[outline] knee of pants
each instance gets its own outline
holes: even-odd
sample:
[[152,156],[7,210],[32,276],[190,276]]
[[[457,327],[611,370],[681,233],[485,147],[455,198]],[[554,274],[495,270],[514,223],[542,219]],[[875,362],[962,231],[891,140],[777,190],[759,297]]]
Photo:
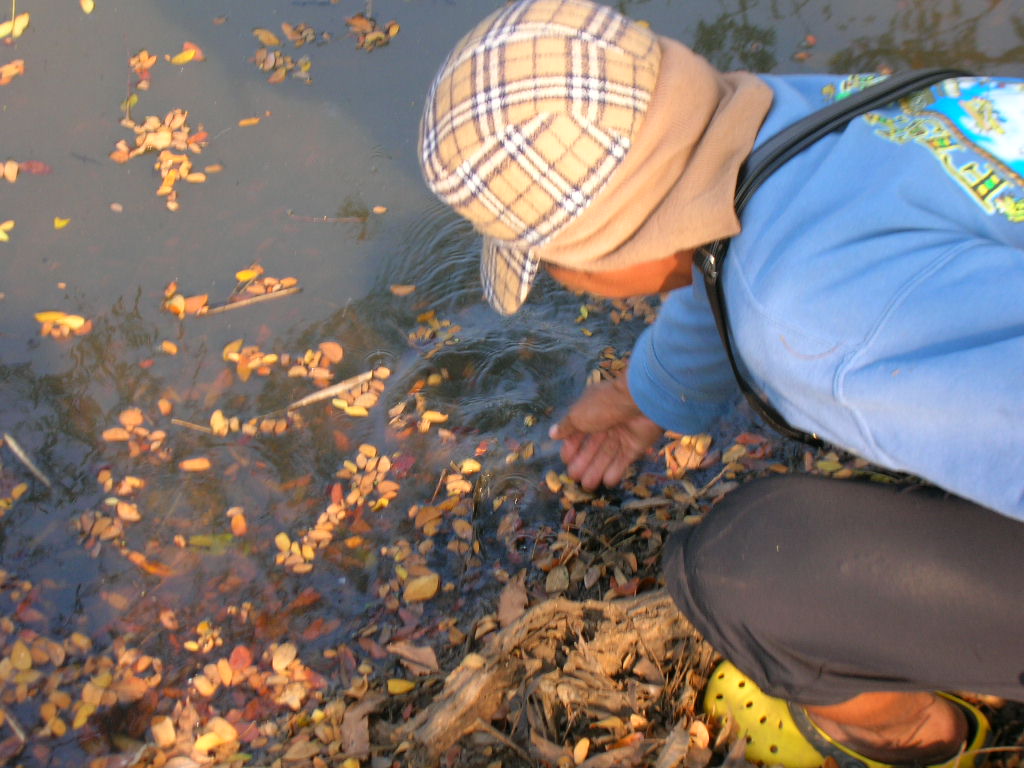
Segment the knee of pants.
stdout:
[[[751,599],[752,588],[749,579],[737,571],[735,564],[720,556],[723,547],[728,550],[728,535],[711,535],[706,521],[694,526],[689,526],[674,533],[665,544],[664,569],[666,585],[678,608],[716,649],[735,661],[736,651],[730,639],[744,633],[743,628],[748,627],[752,617],[747,607]],[[756,601],[764,598],[759,595],[754,595]]]
[[665,545],[663,561],[666,585],[678,608],[713,647],[737,665],[767,691],[779,696],[790,691],[793,679],[776,661],[789,639],[789,627],[807,620],[800,599],[794,600],[794,578],[805,579],[784,551],[777,552],[775,541],[790,540],[792,523],[786,513],[774,512],[782,506],[770,502],[781,486],[769,481],[757,481],[734,491],[699,523],[674,532]]

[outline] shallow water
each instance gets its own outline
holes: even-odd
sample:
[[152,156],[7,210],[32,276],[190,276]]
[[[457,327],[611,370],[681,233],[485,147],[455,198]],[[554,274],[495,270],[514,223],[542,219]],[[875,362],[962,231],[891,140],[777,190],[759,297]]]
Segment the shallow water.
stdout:
[[[204,618],[223,625],[226,641],[257,645],[299,637],[303,657],[313,659],[388,613],[377,596],[396,568],[390,549],[401,539],[418,542],[407,510],[430,501],[446,467],[482,452],[473,522],[483,550],[477,558],[437,548],[429,561],[461,595],[456,612],[493,588],[492,568],[522,566],[513,547],[499,546],[492,535],[511,507],[521,516],[521,543],[560,523],[560,512],[541,480],[547,468],[558,468],[556,448],[543,438],[552,416],[569,403],[608,346],[624,354],[641,323],[613,326],[601,312],[579,324],[580,300],[545,282],[518,316],[502,320],[480,303],[473,233],[432,200],[419,178],[414,148],[423,92],[447,50],[495,2],[377,1],[372,10],[380,21],[396,18],[402,29],[388,47],[358,51],[343,20],[363,7],[351,2],[96,0],[96,11],[85,16],[75,3],[21,1],[16,11],[31,13],[31,27],[12,45],[0,45],[0,65],[22,57],[27,71],[0,89],[0,158],[46,163],[53,172],[0,183],[0,220],[15,219],[9,243],[0,243],[0,422],[53,484],[48,490],[6,446],[0,449],[0,497],[23,481],[31,488],[0,520],[0,602],[11,623],[0,632],[2,652],[27,631],[62,642],[75,631],[89,636],[100,653],[118,638],[164,660],[169,686],[184,687],[200,662],[181,645]],[[956,65],[983,72],[1024,76],[1024,11],[1007,0],[877,0],[848,5],[815,0],[690,2],[620,2],[620,9],[697,48],[717,65],[787,73]],[[246,417],[273,411],[313,390],[308,381],[283,375],[226,378],[222,348],[239,337],[268,351],[298,355],[328,339],[345,347],[335,381],[386,363],[393,371],[381,403],[364,419],[348,417],[322,404],[303,411],[305,426],[279,436],[217,437],[169,422],[155,407],[162,396],[174,401],[174,417],[205,426],[215,408]],[[327,504],[336,472],[363,442],[403,459],[402,490],[392,505],[365,516],[303,576],[275,564],[274,536],[309,528]],[[137,120],[181,107],[211,138],[195,165],[220,164],[224,169],[201,184],[181,185],[179,211],[166,210],[149,154],[122,165],[107,159],[119,139],[131,139],[119,107],[136,81],[127,59],[144,47],[160,58],[131,113]],[[296,276],[302,294],[222,314],[179,320],[161,309],[165,286],[177,279],[183,293],[225,300],[235,286],[235,273],[257,261],[274,277]],[[282,21],[306,24],[333,37],[289,52],[310,57],[310,86],[294,78],[272,85],[250,60],[259,46],[252,28],[279,30]],[[142,519],[115,541],[93,542],[74,525],[89,510],[111,511],[96,476],[104,468],[148,482],[137,498]],[[137,459],[101,436],[130,405],[143,409],[149,427],[167,429],[171,460]],[[432,432],[400,438],[388,424],[387,408],[417,399],[449,416],[447,440]],[[60,341],[40,337],[35,312],[61,309],[93,320],[92,333]],[[62,739],[39,738],[24,764],[80,764],[85,744],[72,733]],[[0,681],[0,699],[31,732],[40,726],[35,696],[21,700],[11,679]],[[458,327],[447,342],[415,335],[429,310]],[[207,60],[176,66],[166,61],[188,40],[201,47]],[[199,454],[212,458],[212,472],[181,473],[176,461]],[[232,538],[226,509],[243,506],[250,530]],[[246,602],[254,607],[250,622],[231,622]],[[416,284],[412,296],[394,296],[391,284]],[[168,631],[160,612],[172,610],[181,629]],[[164,340],[178,344],[176,356],[162,350]],[[125,556],[141,552],[146,568]],[[418,389],[431,373],[441,381]]]

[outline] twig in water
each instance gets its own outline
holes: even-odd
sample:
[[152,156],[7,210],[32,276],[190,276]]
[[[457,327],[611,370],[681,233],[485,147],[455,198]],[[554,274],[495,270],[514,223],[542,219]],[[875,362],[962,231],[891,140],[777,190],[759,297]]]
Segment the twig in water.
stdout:
[[26,467],[29,471],[49,489],[52,488],[51,482],[47,477],[34,463],[13,437],[8,433],[4,431],[3,436],[4,440],[9,446],[14,454]]
[[5,707],[0,706],[0,713],[15,735],[23,744],[27,742],[27,738],[24,729],[20,724],[10,713]]
[[291,287],[282,289],[263,294],[259,294],[235,301],[231,301],[220,304],[211,305],[204,314],[208,315],[220,313],[230,310],[241,308],[265,301],[299,293],[302,290],[300,286],[293,286]]
[[325,388],[297,400],[283,408],[264,414],[261,419],[287,412],[330,398],[347,391],[373,378],[373,371],[367,371]]
[[203,425],[197,424],[173,417],[170,422],[175,425],[185,427],[190,429],[208,434],[212,434],[213,430],[210,428]]
[[365,223],[369,217],[368,215],[356,216],[340,216],[336,217],[322,216],[315,217],[297,214],[290,209],[287,213],[291,219],[305,223]]

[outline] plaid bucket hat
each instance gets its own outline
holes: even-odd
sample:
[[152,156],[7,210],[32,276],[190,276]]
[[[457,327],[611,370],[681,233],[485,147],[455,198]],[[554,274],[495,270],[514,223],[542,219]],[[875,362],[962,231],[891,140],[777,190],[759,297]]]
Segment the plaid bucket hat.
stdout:
[[521,0],[490,15],[458,43],[431,84],[420,128],[420,162],[427,185],[443,201],[473,223],[484,239],[480,273],[486,299],[501,314],[513,314],[526,299],[539,267],[536,251],[585,210],[623,160],[646,114],[658,76],[661,53],[656,35],[610,8],[584,0]]

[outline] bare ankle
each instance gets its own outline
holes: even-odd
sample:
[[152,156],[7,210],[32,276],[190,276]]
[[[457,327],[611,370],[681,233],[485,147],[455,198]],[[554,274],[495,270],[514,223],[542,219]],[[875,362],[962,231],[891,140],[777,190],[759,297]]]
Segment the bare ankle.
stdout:
[[964,713],[950,701],[935,694],[925,693],[904,694],[865,694],[841,705],[806,708],[808,715],[821,730],[841,744],[871,759],[893,764],[930,763],[941,762],[955,755],[968,737],[968,725]]

